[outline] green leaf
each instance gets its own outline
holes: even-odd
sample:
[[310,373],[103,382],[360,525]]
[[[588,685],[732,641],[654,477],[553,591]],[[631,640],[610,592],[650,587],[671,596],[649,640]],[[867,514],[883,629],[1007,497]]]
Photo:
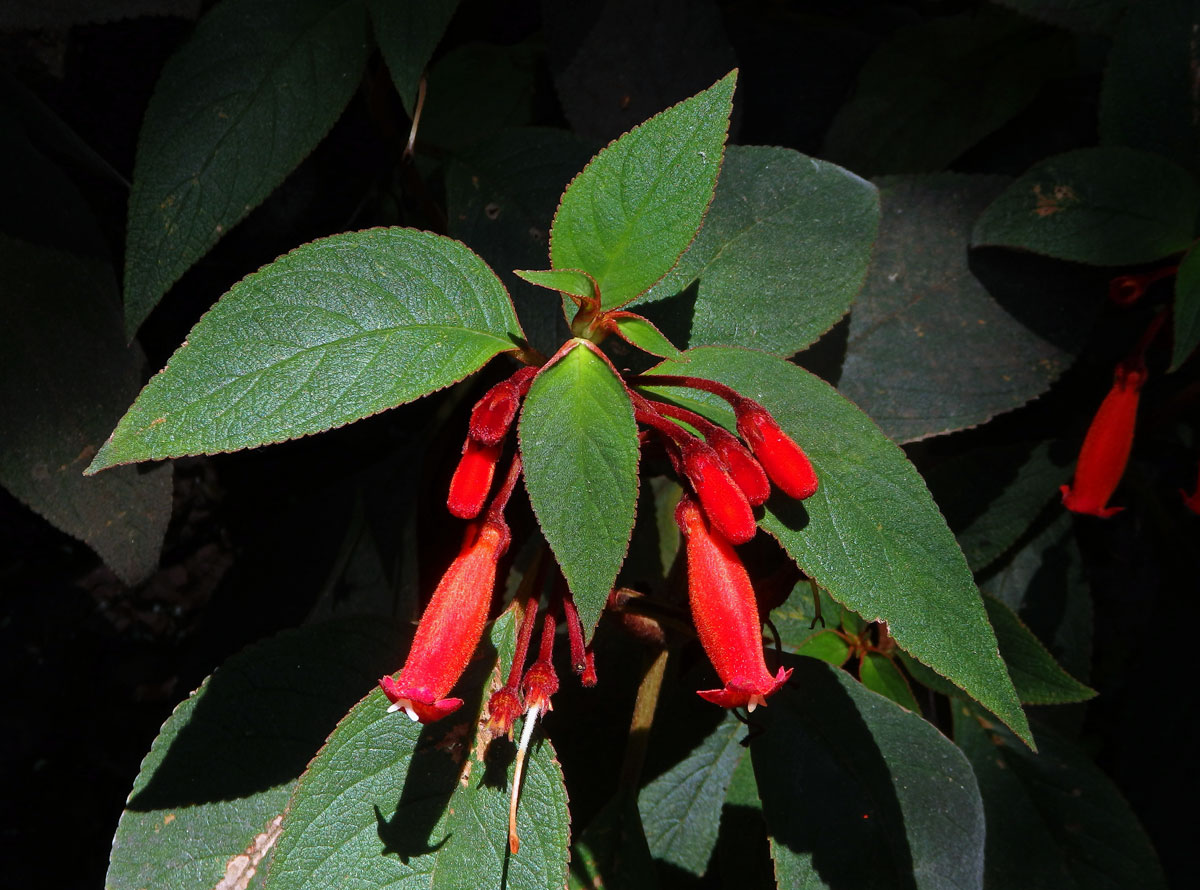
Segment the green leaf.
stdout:
[[699,877],[704,874],[717,841],[721,810],[734,770],[742,757],[746,728],[727,710],[722,721],[695,747],[682,756],[671,768],[660,774],[639,791],[638,808],[649,849],[654,857]]
[[255,878],[249,886],[260,888],[279,839],[283,813],[301,772],[332,728],[377,676],[396,668],[398,631],[387,620],[357,618],[306,626],[257,644],[228,660],[194,693],[177,707],[160,732],[142,766],[117,829],[105,887],[115,890],[168,887],[178,890],[210,890],[227,877],[232,888],[237,877]]
[[1187,249],[1191,245],[1200,198],[1200,190],[1192,176],[1176,165],[1154,154],[1116,146],[1081,149],[1052,157],[1036,164],[993,202],[976,223],[973,243],[1022,249],[1066,260],[1102,266],[1116,266],[1150,262]]
[[853,310],[839,389],[874,418],[886,434],[902,443],[983,423],[997,414],[1018,407],[1048,389],[1074,358],[1059,342],[1026,325],[1022,315],[989,294],[967,263],[972,221],[1003,188],[1006,180],[996,177],[943,174],[922,177],[890,178],[881,181],[883,220],[867,279]]
[[394,85],[410,118],[414,114],[419,81],[424,69],[458,6],[458,0],[425,0],[415,3],[392,0],[366,0],[370,15],[376,42],[386,63]]
[[1200,254],[1193,248],[1185,256],[1180,264],[1176,279],[1172,313],[1173,349],[1170,370],[1177,370],[1200,345]]
[[529,43],[504,46],[474,42],[456,48],[442,56],[429,72],[427,97],[417,136],[418,142],[452,149],[464,147],[491,136],[504,127],[514,127],[529,123],[534,99],[536,67],[540,59]]
[[607,363],[584,341],[576,341],[576,345],[538,374],[523,404],[519,432],[526,488],[538,522],[570,586],[587,638],[592,634],[627,551],[633,527],[638,489],[639,448],[632,407],[623,384]]
[[760,719],[764,730],[755,736],[751,749],[779,886],[814,888],[868,887],[959,890],[982,887],[985,831],[983,807],[970,766],[961,752],[929,723],[870,691],[843,672],[811,659],[798,659],[789,685],[772,699]]
[[583,269],[597,280],[604,309],[619,307],[648,290],[672,268],[694,238],[713,196],[729,123],[736,72],[732,72],[714,86],[646,121],[601,151],[565,190],[551,229],[551,262],[554,269]]
[[[834,598],[867,619],[887,621],[891,635],[902,648],[960,686],[1028,739],[1028,726],[1004,666],[966,562],[919,475],[902,453],[864,414],[820,379],[781,359],[747,350],[711,347],[688,351],[680,361],[661,363],[654,372],[689,375],[718,380],[763,404],[810,457],[821,482],[817,494],[800,504],[778,495],[768,502],[763,527],[778,539],[801,568]],[[734,421],[724,402],[698,395],[688,401],[731,428]],[[658,391],[680,401],[682,389],[673,388]]]
[[836,667],[842,666],[850,656],[851,646],[843,636],[833,629],[815,632],[793,649],[796,653],[824,661]]
[[1198,98],[1194,90],[1195,34],[1200,25],[1200,4],[1192,0],[1145,0],[1131,4],[1115,35],[1104,76],[1100,98],[1100,136],[1102,144],[1127,146],[1160,154],[1193,173],[1200,172],[1200,127]]
[[237,283],[196,326],[166,367],[149,382],[87,471],[92,472],[120,463],[180,455],[228,451],[281,441],[343,425],[431,393],[474,373],[496,354],[513,349],[521,331],[504,287],[482,260],[457,241],[428,233],[394,227],[337,235],[302,246]]
[[563,777],[548,740],[535,738],[527,758],[517,822],[521,852],[510,857],[507,840],[509,790],[512,782],[514,745],[501,737],[494,740],[478,722],[488,673],[496,677],[496,649],[503,637],[512,637],[513,621],[498,621],[457,689],[468,701],[451,717],[428,725],[416,724],[399,713],[387,713],[387,699],[377,688],[359,702],[339,724],[303,776],[289,804],[275,857],[266,885],[267,890],[311,890],[345,885],[348,874],[361,887],[419,886],[432,888],[499,887],[559,890],[566,882],[569,822]]
[[599,299],[595,282],[587,273],[577,270],[567,269],[543,270],[519,270],[514,270],[514,274],[529,283],[588,301]]
[[1050,501],[1057,498],[1060,485],[1068,481],[1072,470],[1071,460],[1053,459],[1053,442],[1025,443],[971,449],[951,456],[935,464],[926,475],[927,484],[951,527],[973,571],[983,570],[1014,546]]
[[616,332],[623,340],[640,349],[655,356],[666,358],[674,358],[679,356],[680,352],[653,323],[638,315],[631,313],[626,314],[622,313],[613,317],[616,327]]
[[953,709],[955,740],[969,758],[982,794],[987,820],[985,881],[989,890],[1056,890],[1066,886],[1113,890],[1135,887],[1146,890],[1165,890],[1167,884],[1148,837],[1116,787],[1085,755],[1041,725],[1036,729],[1040,752],[1034,756],[1001,727],[991,724],[964,702],[956,702]]
[[0,237],[0,275],[6,286],[0,305],[0,415],[5,429],[0,441],[0,484],[62,531],[88,544],[123,581],[133,586],[157,569],[161,544],[172,509],[172,467],[156,467],[143,474],[130,467],[93,480],[81,474],[122,409],[136,392],[145,359],[139,347],[126,345],[115,282],[107,263]]
[[992,597],[985,596],[983,601],[1000,646],[1000,650],[1021,701],[1026,704],[1040,705],[1061,704],[1085,701],[1096,696],[1096,691],[1076,680],[1061,667],[1033,633],[1007,605]]
[[622,794],[609,801],[583,831],[573,846],[568,887],[572,890],[600,890],[606,886],[625,890],[655,890],[658,886],[653,861],[642,827],[636,802],[631,796]]
[[284,180],[332,127],[356,89],[367,59],[366,11],[359,0],[225,0],[202,19],[190,41],[164,66],[140,131],[130,199],[125,272],[126,333],[130,338],[173,283]]
[[721,887],[738,887],[744,890],[775,890],[776,886],[765,824],[751,757],[745,751],[733,773],[725,801],[722,808],[716,854]]
[[938,18],[894,32],[868,60],[861,72],[854,95],[838,112],[827,133],[823,155],[864,175],[930,172],[944,168],[971,147],[1013,118],[1032,101],[1045,81],[1062,69],[1074,46],[1066,35],[994,7],[986,6],[955,16]]
[[1056,520],[1035,536],[1011,557],[1009,562],[981,583],[983,590],[1013,610],[1047,647],[1054,657],[1072,676],[1087,680],[1091,672],[1093,615],[1090,586],[1084,574],[1082,556],[1074,538],[1072,515],[1063,510]]
[[458,155],[447,169],[447,212],[450,235],[473,247],[495,269],[511,293],[529,343],[551,356],[570,335],[564,318],[562,301],[516,277],[510,270],[536,268],[547,261],[548,226],[564,188],[593,153],[591,146],[564,131],[540,128],[506,130]]
[[893,661],[880,653],[868,652],[861,659],[859,667],[859,678],[864,686],[916,714],[920,714],[921,710],[906,679]]
[[729,146],[711,209],[695,241],[668,276],[637,302],[671,339],[691,346],[742,343],[788,356],[810,345],[844,315],[862,285],[879,223],[879,196],[874,186],[840,167],[782,148]]

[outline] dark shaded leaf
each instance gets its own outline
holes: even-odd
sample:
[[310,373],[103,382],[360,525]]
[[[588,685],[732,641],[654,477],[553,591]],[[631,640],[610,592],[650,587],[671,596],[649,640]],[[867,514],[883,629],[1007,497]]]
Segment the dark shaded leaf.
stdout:
[[227,451],[277,442],[347,424],[434,392],[480,369],[491,357],[515,347],[522,333],[505,289],[483,261],[458,241],[411,229],[391,228],[336,235],[304,245],[236,284],[198,324],[162,371],[150,381],[89,468],[90,473],[117,464],[162,457]]
[[1116,266],[1150,262],[1189,248],[1200,203],[1200,190],[1190,173],[1159,156],[1132,149],[1113,146],[1081,149],[1052,157],[1035,165],[994,201],[976,222],[973,244],[1017,248],[1061,259],[1102,266]]
[[1197,54],[1195,36],[1200,25],[1200,4],[1194,0],[1141,0],[1130,5],[1115,34],[1100,94],[1100,135],[1102,144],[1121,145],[1158,153],[1194,173],[1200,172],[1200,99],[1195,90]]
[[506,130],[458,155],[447,170],[449,233],[478,251],[508,286],[529,342],[550,356],[569,335],[564,318],[561,298],[512,275],[512,269],[536,269],[547,264],[549,224],[564,188],[594,152],[589,145],[562,131],[533,128]]
[[573,846],[568,887],[572,890],[603,890],[607,888],[620,888],[630,890],[653,890],[658,887],[653,861],[643,830],[636,802],[632,797],[621,795],[611,800],[583,831]]
[[414,113],[418,86],[421,75],[458,5],[458,0],[426,0],[414,3],[391,0],[366,0],[372,22],[375,38],[403,104],[410,116]]
[[788,356],[811,344],[845,314],[863,282],[879,220],[879,200],[875,187],[846,170],[783,148],[729,146],[713,204],[696,239],[674,270],[637,303],[672,340],[693,346],[738,343]]
[[1192,248],[1181,262],[1176,279],[1172,320],[1173,348],[1170,369],[1177,370],[1200,345],[1200,253]]
[[725,36],[720,11],[712,0],[557,0],[543,4],[543,19],[552,71],[564,112],[574,131],[596,139],[611,140],[657,112],[700,91],[738,64]]
[[995,0],[999,5],[1007,7],[1038,20],[1074,31],[1090,34],[1094,33],[1109,34],[1129,4],[1129,0]]
[[130,197],[125,274],[126,333],[131,337],[173,282],[282,182],[333,126],[358,85],[367,57],[366,11],[360,0],[226,0],[201,19],[191,40],[174,55],[163,70],[142,125]]
[[969,758],[982,794],[988,824],[985,875],[988,890],[1058,890],[1069,887],[1121,890],[1131,887],[1158,890],[1167,886],[1149,839],[1114,784],[1081,753],[1049,730],[1038,725],[1036,734],[1040,751],[1035,756],[1006,731],[988,721],[960,700],[953,708],[955,740]]
[[886,179],[881,181],[883,212],[881,231],[863,290],[854,307],[839,390],[870,414],[887,434],[901,443],[980,424],[997,414],[1018,407],[1048,389],[1072,360],[1074,355],[1029,327],[989,293],[967,264],[972,222],[1005,186],[1004,178],[942,174],[936,176]]
[[1061,704],[1085,701],[1096,696],[1096,691],[1074,679],[1057,663],[1047,649],[1010,608],[995,598],[984,596],[984,603],[990,621],[996,633],[1001,653],[1022,703],[1036,705]]
[[492,135],[504,127],[517,127],[529,122],[534,90],[535,54],[528,45],[504,47],[483,43],[472,43],[457,47],[441,57],[428,73],[428,90],[418,132],[418,141],[452,149],[463,147]]
[[280,835],[283,811],[302,771],[338,720],[379,674],[394,670],[398,662],[398,630],[385,620],[357,618],[307,626],[256,644],[223,664],[167,721],[143,763],[116,834],[105,887],[118,890],[168,886],[177,890],[210,890],[230,874],[247,877],[249,887],[261,888]]
[[823,155],[864,175],[938,171],[1015,116],[1033,100],[1043,83],[1062,68],[1072,46],[1066,35],[987,5],[956,16],[937,18],[893,33],[862,68],[854,95],[840,110],[827,133]]
[[920,708],[906,679],[893,661],[880,653],[868,652],[862,658],[859,665],[859,679],[865,687],[889,699],[904,708],[917,714],[921,713]]
[[172,469],[168,464],[142,472],[129,467],[95,480],[81,475],[122,409],[136,393],[145,360],[139,347],[126,345],[115,283],[107,263],[0,237],[0,271],[6,291],[0,303],[0,411],[6,432],[0,441],[0,484],[59,529],[87,543],[124,582],[135,585],[154,571],[172,508]]
[[862,887],[960,890],[983,887],[984,812],[970,765],[956,747],[927,722],[868,690],[845,673],[811,659],[795,659],[795,672],[789,685],[772,699],[761,717],[753,715],[764,729],[752,742],[751,750],[780,886],[821,888]]

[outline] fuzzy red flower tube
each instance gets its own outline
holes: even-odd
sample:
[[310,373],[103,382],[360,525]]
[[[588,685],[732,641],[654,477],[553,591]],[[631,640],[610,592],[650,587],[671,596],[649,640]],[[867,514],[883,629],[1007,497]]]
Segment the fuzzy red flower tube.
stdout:
[[1073,512],[1107,518],[1121,511],[1123,507],[1107,507],[1108,502],[1123,476],[1132,446],[1140,392],[1147,378],[1145,367],[1126,362],[1119,365],[1115,371],[1113,386],[1102,402],[1086,434],[1071,486],[1061,485],[1062,501],[1065,507]]
[[379,683],[392,704],[388,711],[403,710],[413,721],[430,722],[446,716],[462,705],[462,699],[446,697],[465,669],[481,638],[488,615],[495,583],[498,562],[508,546],[511,537],[503,520],[490,518],[470,529],[462,550],[443,576],[422,616],[407,659],[398,679],[383,677]]
[[699,691],[702,698],[724,707],[744,707],[752,711],[785,684],[792,671],[781,668],[773,677],[766,667],[757,602],[748,574],[730,543],[721,535],[712,533],[696,501],[685,495],[676,511],[676,520],[686,540],[689,597],[693,618],[700,641],[725,688]]

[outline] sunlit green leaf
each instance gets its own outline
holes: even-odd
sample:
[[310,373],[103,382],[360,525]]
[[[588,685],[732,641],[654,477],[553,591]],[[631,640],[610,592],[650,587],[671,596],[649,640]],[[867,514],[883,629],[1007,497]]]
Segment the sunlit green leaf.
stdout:
[[506,291],[484,262],[459,242],[428,233],[396,228],[341,234],[304,245],[237,283],[198,324],[162,371],[152,379],[92,463],[89,473],[117,464],[178,455],[219,452],[272,443],[340,426],[429,394],[471,374],[497,354],[515,348],[521,332]]

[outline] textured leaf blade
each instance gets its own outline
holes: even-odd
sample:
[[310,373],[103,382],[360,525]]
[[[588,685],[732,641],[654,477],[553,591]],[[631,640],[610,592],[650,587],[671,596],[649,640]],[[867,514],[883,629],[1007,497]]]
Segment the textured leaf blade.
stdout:
[[606,362],[581,342],[538,374],[523,405],[519,430],[526,488],[539,524],[571,588],[586,635],[590,638],[627,551],[634,521],[638,488],[638,442],[632,407],[623,385]]
[[1177,274],[1172,312],[1173,351],[1170,369],[1176,371],[1200,345],[1200,252],[1192,248],[1181,263]]
[[1146,833],[1116,787],[1083,753],[1047,729],[1037,726],[1039,753],[1034,756],[1001,727],[992,724],[961,700],[953,704],[954,738],[969,759],[978,781],[988,822],[985,879],[988,887],[1045,890],[1074,886],[1113,890],[1134,886],[1148,890],[1166,889],[1167,883]]
[[246,877],[248,887],[261,888],[280,835],[281,817],[301,772],[330,731],[377,675],[395,669],[398,633],[388,622],[357,618],[307,626],[257,644],[228,660],[170,715],[144,761],[118,826],[105,887],[115,890],[134,890],[156,886],[190,890],[210,890],[229,874]]
[[514,270],[515,275],[532,284],[545,288],[556,290],[568,295],[587,300],[597,299],[595,282],[583,271],[568,269],[554,269],[552,270]]
[[654,857],[698,876],[704,874],[717,841],[721,808],[734,772],[744,752],[741,742],[746,736],[746,728],[728,712],[718,725],[669,769],[657,776],[639,791],[638,808],[650,851]]
[[98,479],[85,479],[82,472],[121,410],[135,394],[145,358],[138,347],[125,344],[116,287],[108,264],[0,237],[0,272],[6,285],[0,302],[0,414],[4,419],[4,434],[0,439],[0,484],[62,531],[85,542],[128,584],[137,584],[154,571],[172,508],[172,467],[157,467],[143,474],[130,467]]
[[845,314],[863,283],[879,223],[879,196],[874,186],[840,167],[782,148],[729,146],[712,206],[695,241],[666,278],[636,302],[674,342],[695,346],[740,343],[789,356],[811,344]]
[[[1040,331],[1032,325],[1041,318],[1019,306],[1009,306],[992,296],[968,265],[968,248],[973,220],[1003,190],[1006,180],[998,177],[943,175],[887,178],[881,181],[883,221],[867,278],[852,314],[839,390],[870,414],[887,434],[902,443],[975,425],[1023,404],[1048,389],[1074,359],[1056,330]],[[1052,303],[1054,299],[1031,289],[1031,302]],[[1062,322],[1080,329],[1080,319],[1073,315]]]
[[930,172],[944,168],[971,147],[1014,117],[1034,99],[1043,83],[1064,67],[1063,60],[1073,47],[1065,35],[1008,12],[987,6],[956,16],[934,19],[895,32],[880,46],[862,69],[854,95],[836,114],[826,138],[823,156],[865,175]]
[[394,0],[367,0],[375,38],[397,91],[410,117],[414,113],[418,87],[421,75],[458,5],[458,0],[428,0],[416,3],[398,2]]
[[[811,458],[821,483],[817,494],[800,504],[778,496],[769,501],[762,526],[778,539],[801,568],[834,598],[869,620],[887,620],[891,635],[903,649],[958,684],[1028,740],[1028,726],[1004,666],[969,569],[951,533],[916,470],[866,416],[820,379],[779,358],[746,350],[710,347],[688,351],[679,362],[663,362],[654,371],[715,379],[762,403]],[[732,416],[723,402],[708,398],[694,401],[711,415],[732,428]],[[679,400],[682,390],[675,388],[659,391]]]
[[467,701],[453,716],[429,725],[414,723],[400,713],[387,713],[387,698],[376,688],[343,718],[300,780],[287,810],[278,847],[266,885],[269,890],[309,890],[346,885],[347,874],[361,887],[433,888],[494,887],[503,885],[524,890],[559,890],[566,881],[569,823],[562,775],[548,739],[535,739],[527,758],[517,825],[521,843],[520,854],[509,857],[507,837],[509,789],[513,778],[513,745],[502,738],[494,740],[478,723],[488,676],[496,677],[497,649],[512,637],[513,621],[507,615],[497,621],[456,690]]
[[772,699],[761,720],[766,729],[752,741],[751,751],[780,886],[820,888],[878,887],[944,890],[982,889],[985,838],[983,805],[968,761],[955,746],[926,721],[867,689],[846,674],[812,659],[797,659],[792,682]]
[[615,318],[616,333],[628,343],[652,355],[665,358],[677,358],[681,353],[653,323],[640,316],[631,314]]
[[582,269],[598,281],[604,309],[622,306],[650,288],[670,270],[694,238],[713,197],[729,123],[736,72],[732,72],[714,86],[650,119],[601,151],[566,189],[551,229],[550,259],[554,269]]
[[230,229],[263,201],[330,130],[357,87],[367,56],[366,10],[358,0],[304,0],[285,4],[270,0],[227,0],[202,19],[190,41],[168,62],[158,83],[141,129],[130,197],[125,274],[126,329],[130,338],[171,285]]
[[984,603],[990,622],[995,630],[1001,650],[1018,695],[1023,703],[1039,705],[1071,703],[1085,701],[1096,696],[1096,691],[1078,681],[1063,669],[1033,633],[1008,606],[994,598],[985,596]]
[[1191,175],[1168,160],[1146,152],[1115,146],[1082,149],[1051,157],[1035,165],[1000,195],[976,221],[973,243],[1021,249],[1061,259],[1102,266],[1127,265],[1153,261],[1190,247],[1200,200],[1200,189]]
[[1200,25],[1200,5],[1192,0],[1152,0],[1131,4],[1115,34],[1100,94],[1100,135],[1102,144],[1121,145],[1157,153],[1194,172],[1200,172],[1200,107],[1194,86],[1195,35]]
[[150,381],[89,468],[89,473],[120,463],[179,455],[227,451],[281,441],[343,425],[429,394],[474,372],[498,353],[513,349],[521,331],[505,289],[484,262],[460,243],[443,237],[408,229],[377,229],[328,237],[296,249],[235,285],[199,323],[162,371]]
[[868,652],[862,658],[859,667],[860,682],[866,687],[914,713],[921,714],[920,708],[907,681],[894,662],[885,656],[874,652]]

